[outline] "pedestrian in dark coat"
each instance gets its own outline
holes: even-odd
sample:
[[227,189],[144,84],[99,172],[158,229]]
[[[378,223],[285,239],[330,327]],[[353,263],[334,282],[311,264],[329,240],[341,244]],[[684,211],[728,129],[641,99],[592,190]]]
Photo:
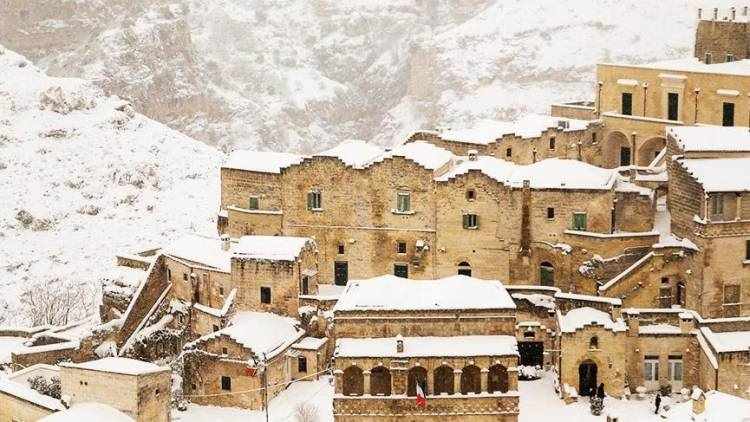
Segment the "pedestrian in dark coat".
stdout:
[[659,414],[658,413],[660,407],[661,401],[662,400],[660,395],[661,394],[657,393],[655,399],[655,414]]
[[604,388],[604,384],[602,383],[601,382],[597,389],[596,396],[601,399],[603,399],[605,396]]

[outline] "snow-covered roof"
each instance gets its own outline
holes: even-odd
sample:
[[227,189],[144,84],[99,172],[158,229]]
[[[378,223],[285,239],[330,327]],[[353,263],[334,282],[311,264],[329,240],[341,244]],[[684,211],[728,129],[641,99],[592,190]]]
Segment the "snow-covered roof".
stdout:
[[738,352],[742,351],[746,352],[750,350],[750,331],[715,332],[707,327],[701,327],[700,331],[716,352],[719,353]]
[[603,326],[605,329],[617,332],[623,332],[627,330],[627,326],[623,320],[619,318],[614,322],[609,314],[604,312],[590,307],[583,307],[571,310],[564,315],[560,315],[559,323],[561,332],[565,332],[570,333],[589,325],[594,325]]
[[245,150],[238,150],[232,152],[221,168],[235,169],[256,172],[267,173],[279,173],[284,169],[293,165],[301,163],[304,157],[299,155],[287,153],[275,152],[268,152]]
[[224,335],[229,337],[244,347],[252,350],[258,357],[265,353],[270,358],[281,352],[304,336],[305,332],[299,326],[299,322],[294,319],[277,315],[272,313],[244,311],[236,313],[231,319],[228,326],[218,331],[208,334],[189,344],[189,346]]
[[529,294],[521,293],[511,293],[512,298],[519,300],[525,300],[529,302],[536,307],[540,307],[552,310],[556,309],[555,300],[552,296],[539,293],[533,293]]
[[384,149],[376,145],[360,140],[347,140],[328,150],[315,154],[317,156],[335,157],[339,159],[348,166],[356,168],[364,168],[374,160],[383,154]]
[[750,167],[750,157],[746,158],[726,158],[704,159],[687,159],[683,158],[675,160],[683,166],[687,172],[701,184],[705,192],[741,192],[750,191],[750,172],[747,171]]
[[313,244],[312,239],[303,237],[279,236],[242,236],[233,250],[235,258],[264,260],[287,261],[293,261],[297,259],[305,247]]
[[682,332],[679,326],[663,323],[658,323],[660,324],[642,325],[639,326],[639,334],[646,335],[668,335],[681,334]]
[[302,350],[318,350],[325,345],[328,340],[329,339],[325,337],[323,338],[305,337],[298,342],[293,345],[292,348]]
[[[518,355],[517,342],[515,336],[499,335],[489,335],[485,336],[475,335],[473,336],[434,337],[406,337],[370,338],[344,338],[336,340],[335,356],[340,357],[458,357]],[[397,340],[403,340],[404,352],[397,352]]]
[[223,249],[223,241],[219,238],[199,235],[190,233],[185,235],[168,245],[163,251],[165,255],[175,258],[197,263],[224,272],[230,272],[231,268],[230,260],[232,255],[231,247],[229,251]]
[[585,130],[591,122],[590,121],[535,114],[527,114],[515,121],[481,120],[471,127],[467,128],[443,130],[440,134],[444,140],[485,145],[491,143],[505,135],[515,135],[525,138],[535,138],[541,136],[542,132],[554,128],[558,128],[561,121],[567,122],[567,128],[561,128],[564,132],[571,131]]
[[0,379],[0,393],[4,393],[48,409],[55,410],[61,410],[65,409],[60,400],[54,398],[40,393],[34,390],[29,387],[16,382],[1,378]]
[[396,310],[400,311],[411,310],[452,310],[475,309],[515,309],[515,304],[499,280],[482,280],[462,275],[457,275],[436,280],[414,280],[388,275],[370,279],[350,281],[335,307],[333,311],[359,311],[368,310],[377,311]]
[[163,367],[150,362],[147,362],[134,359],[119,357],[108,357],[81,363],[74,363],[66,362],[58,365],[65,368],[73,368],[112,373],[128,375],[143,375],[160,372],[169,371],[169,367]]
[[703,421],[744,422],[750,414],[750,401],[737,396],[713,390],[705,393],[705,411],[699,415],[694,415],[691,401],[674,404],[666,411],[662,417],[666,422]]
[[629,64],[603,63],[602,65],[660,70],[678,72],[685,72],[715,74],[721,74],[741,76],[750,76],[750,60],[738,60],[730,62],[707,64],[694,57],[689,57],[681,59],[670,60],[641,64]]
[[441,167],[454,157],[452,153],[445,149],[423,141],[417,141],[397,146],[391,150],[387,151],[375,161],[381,161],[386,158],[397,157],[402,157],[412,161],[429,170],[435,170]]
[[123,422],[134,422],[134,419],[122,412],[108,405],[95,402],[86,402],[84,403],[77,403],[73,405],[68,409],[53,413],[38,420],[41,422],[69,422],[92,421]]
[[675,139],[679,147],[686,152],[750,152],[750,131],[745,127],[698,126],[675,126],[667,128],[667,132],[671,137]]
[[480,171],[492,179],[511,187],[519,188],[523,186],[524,181],[528,180],[531,189],[583,189],[610,190],[618,177],[615,170],[601,168],[576,160],[553,158],[544,160],[528,165],[518,165],[514,163],[493,157],[480,156],[475,160],[470,160],[464,157],[445,173],[436,178],[437,181],[446,181],[467,173],[472,170]]
[[618,298],[614,298],[599,296],[587,295],[571,293],[563,292],[559,292],[554,295],[555,299],[562,299],[584,301],[604,303],[607,303],[611,305],[620,306],[622,305],[622,300]]
[[8,377],[9,380],[26,385],[28,385],[28,380],[40,376],[48,380],[54,377],[59,377],[60,368],[57,366],[45,364],[35,364],[33,365],[12,373]]

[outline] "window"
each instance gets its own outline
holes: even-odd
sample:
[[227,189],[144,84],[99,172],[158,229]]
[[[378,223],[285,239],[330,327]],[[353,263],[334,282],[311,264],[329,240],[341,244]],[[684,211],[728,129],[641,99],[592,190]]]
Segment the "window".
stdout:
[[507,158],[511,158],[512,156],[512,148],[507,148],[506,150],[506,154],[505,154]]
[[219,295],[223,296],[224,294],[224,288],[221,286],[219,286]]
[[227,391],[231,391],[231,378],[227,376],[222,376],[221,379],[221,389]]
[[222,354],[224,355],[228,355],[228,351],[227,347],[222,347]]
[[632,115],[632,93],[622,93],[621,100],[621,114],[624,115]]
[[547,210],[546,215],[547,213],[547,219],[554,219],[555,217],[555,209],[552,207],[548,207]]
[[681,306],[685,306],[685,299],[686,295],[685,288],[685,284],[683,281],[679,281],[676,286],[675,297],[675,303]]
[[168,268],[167,271],[167,276],[168,280],[170,280],[171,282],[172,278],[171,269]]
[[667,280],[667,284],[662,284],[659,290],[659,302],[661,308],[670,308],[672,304],[672,291],[671,287],[668,283],[668,278]]
[[587,214],[585,213],[577,212],[573,214],[573,222],[572,229],[580,231],[587,231]]
[[628,147],[621,146],[620,151],[620,166],[626,166],[630,165],[631,159],[631,149]]
[[307,204],[308,210],[322,210],[322,195],[320,191],[312,191],[307,193]]
[[670,120],[675,121],[679,120],[679,94],[675,93],[668,93],[668,110],[667,119]]
[[723,126],[728,127],[734,126],[735,108],[735,103],[725,102],[723,104]]
[[710,52],[706,52],[705,54],[705,58],[704,60],[705,64],[711,64],[712,62],[712,55]]
[[745,258],[746,260],[750,260],[750,240],[746,240],[746,251]]
[[298,372],[302,372],[306,373],[307,371],[307,362],[306,357],[302,356],[299,356],[298,359]]
[[534,331],[525,331],[524,334],[524,338],[529,339],[533,339],[535,338],[535,334]]
[[465,261],[458,264],[457,274],[460,275],[471,276],[472,274],[471,265],[467,262]]
[[405,264],[394,264],[394,275],[398,277],[404,278],[408,278],[408,266]]
[[463,217],[463,228],[466,229],[474,229],[478,228],[478,216],[475,214],[464,214]]
[[337,252],[340,256],[341,255],[345,253],[345,246],[343,242],[339,242],[337,248]]
[[597,143],[597,134],[598,133],[594,132],[592,134],[592,143],[595,144]]
[[397,245],[397,253],[402,254],[406,254],[407,252],[407,247],[406,242],[398,242]]
[[158,397],[160,394],[160,390],[157,388],[156,387],[154,394],[155,392],[155,396]]
[[594,349],[599,349],[598,337],[595,336],[591,338],[590,341],[589,349],[596,350]]
[[659,364],[658,357],[654,356],[646,356],[644,362],[644,381],[658,381],[659,377]]
[[550,263],[545,261],[540,264],[539,269],[540,285],[545,286],[555,286],[554,275],[554,266]]
[[219,326],[215,324],[212,327],[213,332],[219,331]]
[[268,304],[272,303],[271,302],[271,288],[269,287],[260,287],[260,297],[261,303]]
[[551,137],[549,140],[549,148],[550,150],[554,150],[555,148],[555,137]]
[[741,307],[740,298],[740,285],[725,285],[724,288],[723,300],[724,316],[727,317],[735,317],[740,316],[740,305]]
[[188,279],[188,275],[187,273],[183,273],[183,281],[187,281]]
[[303,295],[305,295],[309,294],[309,277],[307,276],[303,276],[302,278],[302,282],[301,291]]
[[410,193],[406,192],[398,192],[397,195],[397,212],[405,213],[410,211]]
[[710,195],[711,207],[711,213],[714,215],[719,215],[723,214],[723,196],[720,194]]
[[683,365],[682,356],[669,356],[668,376],[671,381],[683,381]]
[[476,191],[472,189],[470,189],[466,191],[466,199],[469,201],[474,201],[476,198]]
[[733,54],[729,53],[727,53],[726,56],[726,62],[732,62],[734,61],[734,57]]
[[259,197],[255,196],[250,196],[249,198],[248,205],[248,209],[253,210],[258,210],[259,208]]

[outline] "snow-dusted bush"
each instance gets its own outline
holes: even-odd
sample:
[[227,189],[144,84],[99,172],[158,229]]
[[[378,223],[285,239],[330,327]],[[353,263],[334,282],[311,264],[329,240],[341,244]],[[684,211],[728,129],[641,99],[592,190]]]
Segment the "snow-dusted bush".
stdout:
[[20,296],[20,301],[24,315],[32,325],[65,325],[85,315],[92,306],[94,300],[95,290],[87,284],[55,279],[50,281],[27,285],[22,288]]
[[543,374],[543,369],[539,366],[530,366],[518,365],[518,376],[520,380],[535,380],[541,378]]
[[29,386],[34,390],[40,393],[57,399],[61,399],[61,385],[59,377],[53,377],[49,380],[41,375],[39,375],[28,379]]

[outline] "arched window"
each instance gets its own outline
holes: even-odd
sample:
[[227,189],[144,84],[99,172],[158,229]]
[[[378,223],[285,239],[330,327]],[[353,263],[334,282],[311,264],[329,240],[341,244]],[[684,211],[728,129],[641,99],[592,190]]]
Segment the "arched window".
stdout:
[[388,369],[382,366],[378,366],[371,370],[370,381],[370,395],[376,395],[391,396],[391,375]]
[[545,261],[541,263],[539,267],[540,283],[543,286],[554,286],[554,266],[550,263]]
[[460,379],[461,389],[461,394],[468,394],[469,392],[480,393],[481,391],[481,378],[480,371],[479,367],[474,365],[470,365],[463,368]]
[[417,366],[410,368],[408,375],[407,396],[416,397],[416,386],[418,382],[422,389],[425,394],[427,394],[426,382],[427,378],[427,372],[425,368]]
[[458,264],[458,272],[457,270],[458,275],[460,275],[471,276],[472,274],[471,265],[467,262],[465,261]]
[[343,394],[348,396],[357,395],[363,395],[364,391],[364,381],[362,369],[355,366],[350,366],[343,371]]
[[500,392],[504,393],[508,391],[508,378],[507,369],[505,366],[498,364],[489,367],[488,380],[488,392]]
[[592,349],[599,349],[598,337],[594,336],[590,339],[590,344],[589,348]]
[[445,365],[443,365],[435,369],[434,374],[434,395],[445,394],[454,394],[454,372],[452,367]]

